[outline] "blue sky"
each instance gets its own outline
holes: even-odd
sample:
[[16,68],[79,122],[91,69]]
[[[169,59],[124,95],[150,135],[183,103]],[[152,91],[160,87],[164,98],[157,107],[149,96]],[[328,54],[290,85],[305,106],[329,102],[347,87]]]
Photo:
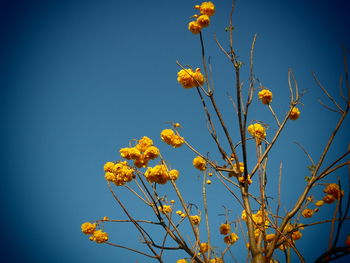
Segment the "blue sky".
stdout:
[[[2,213],[1,219],[3,238],[1,254],[9,262],[67,262],[152,262],[142,257],[116,248],[89,242],[80,231],[80,223],[106,216],[113,218],[125,218],[106,187],[102,167],[105,162],[118,159],[118,150],[131,140],[147,136],[151,137],[169,162],[182,173],[178,183],[189,202],[200,204],[200,174],[190,165],[194,154],[185,148],[171,149],[160,140],[158,133],[169,125],[165,122],[180,122],[183,126],[182,134],[202,152],[211,152],[215,157],[215,150],[206,131],[205,119],[195,90],[183,90],[175,79],[179,68],[174,61],[201,68],[199,37],[188,32],[187,25],[195,11],[192,7],[201,2],[188,0],[172,1],[92,1],[36,1],[2,0],[0,4],[1,103],[2,135],[1,160],[3,169],[0,189]],[[342,42],[350,48],[348,10],[345,1],[288,1],[237,0],[234,16],[234,42],[241,60],[247,63],[242,70],[242,80],[247,88],[249,49],[254,33],[258,34],[255,52],[255,76],[274,93],[273,105],[280,117],[287,111],[288,103],[287,71],[292,67],[301,89],[308,90],[302,101],[300,120],[288,123],[280,144],[271,152],[269,165],[270,193],[275,196],[279,163],[283,161],[282,199],[287,210],[295,201],[296,193],[301,191],[307,171],[308,160],[293,142],[298,140],[317,159],[338,117],[319,105],[318,99],[327,102],[312,78],[311,72],[315,72],[325,86],[338,99],[338,82],[342,69]],[[227,93],[233,94],[233,69],[213,40],[214,32],[225,47],[228,42],[227,27],[231,1],[215,1],[217,10],[210,27],[204,30],[206,52],[211,58],[217,99],[236,141],[238,133],[236,123]],[[222,203],[232,210],[232,220],[242,211],[224,191],[218,182],[214,182],[208,190],[214,230],[225,218],[216,215],[223,213]],[[327,245],[329,225],[304,231],[304,238],[296,244],[306,256],[307,261],[312,261]],[[141,247],[132,227],[110,224],[105,226],[113,243]],[[266,108],[255,99],[249,120],[260,120],[271,125],[268,132],[272,133],[276,128]],[[330,152],[328,163],[345,150],[349,141],[349,120]],[[136,215],[145,216],[146,211],[137,200],[132,200],[120,189],[120,194]],[[325,218],[333,213],[334,205],[323,208],[316,218]],[[244,243],[241,239],[232,252],[241,260]],[[346,180],[347,170],[339,170],[328,182],[334,182],[338,176]],[[169,253],[165,262],[175,262],[182,254]],[[221,237],[216,237],[217,246],[222,246]],[[342,238],[350,231],[347,223]],[[316,198],[320,198],[322,193],[315,193]],[[171,190],[164,186],[164,193]]]

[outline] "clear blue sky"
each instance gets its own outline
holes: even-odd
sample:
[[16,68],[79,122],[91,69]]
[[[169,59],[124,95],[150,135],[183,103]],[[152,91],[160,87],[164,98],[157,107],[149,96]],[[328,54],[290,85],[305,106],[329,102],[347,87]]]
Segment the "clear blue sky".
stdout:
[[[151,262],[147,258],[115,248],[90,242],[80,231],[80,223],[106,216],[113,218],[124,218],[107,189],[102,167],[105,162],[118,159],[118,149],[128,145],[129,140],[146,136],[151,137],[169,162],[182,173],[178,183],[190,202],[200,203],[200,175],[191,165],[193,154],[185,148],[172,150],[160,140],[159,134],[169,120],[183,124],[183,135],[203,152],[215,152],[205,129],[204,116],[195,91],[182,89],[176,81],[177,66],[175,60],[194,67],[201,66],[199,39],[187,31],[187,24],[194,13],[192,7],[200,2],[191,0],[169,1],[160,0],[148,1],[96,1],[39,1],[1,0],[0,5],[0,51],[1,163],[2,167],[0,188],[2,237],[0,258],[5,262],[68,263]],[[284,161],[282,196],[287,210],[294,201],[303,184],[309,162],[293,142],[297,141],[304,145],[316,160],[338,117],[320,106],[316,100],[327,101],[312,79],[311,72],[315,72],[326,87],[338,98],[338,81],[342,68],[341,44],[350,45],[347,1],[305,0],[283,1],[237,0],[234,18],[235,45],[242,61],[248,62],[250,44],[254,34],[258,34],[255,53],[255,73],[262,83],[274,92],[273,104],[281,117],[286,111],[288,100],[287,71],[292,67],[301,89],[308,91],[304,97],[300,120],[288,124],[281,144],[271,153],[269,171],[270,195],[275,196],[279,162]],[[204,31],[204,38],[213,66],[213,74],[218,101],[235,139],[238,133],[235,119],[226,92],[233,94],[233,69],[213,41],[214,32],[223,45],[227,46],[228,36],[224,29],[227,25],[231,1],[215,1],[217,10],[210,27]],[[225,193],[215,180],[208,190],[214,231],[224,218],[215,216],[223,212],[222,203],[232,210],[231,219],[237,218],[242,209]],[[329,227],[305,230],[303,239],[296,243],[310,263],[326,247]],[[112,242],[139,247],[135,231],[127,225],[105,225]],[[255,98],[249,121],[259,119],[271,125],[268,134],[274,131],[273,121],[268,112]],[[349,120],[331,151],[333,157],[345,151],[349,140]],[[245,244],[242,239],[231,249],[240,262],[244,261],[241,251]],[[127,203],[136,214],[145,215],[140,202],[126,199]],[[329,218],[335,205],[322,208],[316,218]],[[165,262],[174,262],[184,254],[169,253]],[[329,181],[335,181],[338,175],[346,180],[347,170],[340,170]],[[243,69],[242,79],[247,87],[246,65]],[[222,246],[221,237],[215,237],[217,246]],[[350,231],[347,223],[343,237]]]

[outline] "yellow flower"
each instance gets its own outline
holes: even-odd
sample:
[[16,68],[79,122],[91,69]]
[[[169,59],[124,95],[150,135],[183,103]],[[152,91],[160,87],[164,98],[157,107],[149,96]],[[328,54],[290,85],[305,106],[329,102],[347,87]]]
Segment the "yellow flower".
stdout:
[[332,195],[329,194],[323,197],[323,201],[328,204],[330,204],[334,202],[335,201],[335,197]]
[[242,220],[246,221],[247,219],[247,217],[246,210],[243,210],[241,216]]
[[224,236],[224,241],[226,244],[233,245],[239,238],[235,233],[231,233],[231,234],[225,237]]
[[113,168],[115,164],[112,162],[106,162],[104,166],[104,171],[107,172],[112,172]]
[[198,169],[202,171],[204,171],[206,168],[206,163],[205,159],[204,159],[200,156],[198,156],[194,158],[193,161],[193,166]]
[[266,237],[266,241],[269,242],[273,241],[275,237],[275,234],[267,234]]
[[201,243],[200,246],[200,252],[202,253],[206,253],[207,252],[209,248],[208,243]]
[[263,104],[269,104],[273,101],[272,100],[273,95],[271,91],[267,89],[262,89],[258,94],[259,99],[260,99]]
[[262,140],[266,138],[266,131],[265,127],[258,123],[253,124],[249,125],[247,129],[250,135],[252,135],[256,140],[258,144],[260,144]]
[[207,180],[206,183],[207,184],[209,185],[213,182],[211,180]]
[[108,241],[108,235],[107,233],[102,231],[103,230],[98,230],[93,233],[93,234],[90,238],[91,241],[95,241],[97,243],[103,243],[107,241]]
[[298,240],[302,237],[302,233],[298,230],[292,233],[292,239],[294,240]]
[[179,71],[177,75],[178,75],[177,80],[183,87],[184,88],[191,88],[199,86],[202,86],[204,83],[205,79],[204,77],[200,71],[200,69],[198,68],[194,71],[190,68],[186,69],[183,69]]
[[221,224],[219,230],[220,230],[220,234],[225,235],[229,234],[231,230],[231,226],[228,224]]
[[84,234],[89,235],[93,234],[96,229],[96,225],[94,222],[93,224],[89,222],[86,222],[81,225],[81,229]]
[[158,208],[160,212],[164,214],[171,213],[172,211],[172,207],[169,205],[163,205],[163,207],[159,206]]
[[[244,163],[243,162],[239,162],[239,169],[240,173],[244,173]],[[233,167],[234,169],[238,171],[237,164],[235,163],[234,162]]]
[[140,157],[134,160],[134,165],[138,168],[146,167],[148,164],[149,160],[148,157],[147,159],[145,155],[141,154]]
[[169,173],[169,178],[172,180],[177,180],[177,179],[179,176],[179,172],[177,170],[173,169],[174,170],[170,170]]
[[144,152],[148,149],[147,148],[153,145],[153,141],[149,138],[145,136],[143,138],[139,140],[138,144],[135,146],[139,151]]
[[196,9],[199,9],[201,14],[204,14],[209,16],[213,16],[215,12],[215,6],[212,2],[208,1],[210,2],[203,2],[200,6],[198,5],[195,6]]
[[211,258],[210,263],[223,263],[223,260],[220,258],[217,257],[212,259]]
[[105,179],[108,181],[113,182],[117,180],[115,179],[117,179],[115,174],[111,172],[106,172],[105,175]]
[[315,205],[318,207],[320,207],[324,205],[324,201],[322,200],[317,200],[319,201],[315,202]]
[[201,219],[198,215],[193,215],[195,216],[190,216],[190,218],[191,222],[195,225],[198,225],[200,223]]
[[151,146],[147,148],[144,153],[145,158],[148,159],[152,160],[157,158],[159,156],[160,152],[158,148],[154,146]]
[[187,263],[187,260],[185,259],[180,259],[175,262],[177,263]]
[[169,145],[174,146],[172,147],[176,148],[180,147],[184,142],[184,139],[180,136],[175,134],[175,133],[173,130],[169,129],[164,129],[161,133],[161,139],[166,143]]
[[191,21],[188,25],[189,32],[190,30],[193,34],[197,34],[200,33],[202,28],[201,27],[197,21]]
[[308,208],[302,211],[302,216],[305,218],[311,218],[313,215],[314,211],[312,209],[308,209]]
[[[238,176],[238,181],[241,183],[245,183],[246,181],[244,178],[244,176],[240,176],[239,178]],[[252,182],[251,177],[250,179],[250,175],[248,175],[247,180],[248,184],[251,184]]]
[[157,165],[154,167],[149,167],[145,173],[145,176],[148,182],[149,181],[151,183],[155,182],[159,184],[165,184],[169,179],[169,175],[165,166],[163,165]]
[[209,26],[210,22],[210,19],[208,15],[202,15],[197,18],[197,23],[203,28]]
[[344,194],[344,190],[340,191],[339,185],[334,183],[330,184],[328,184],[326,188],[322,191],[328,194],[333,196],[334,198],[339,200]]
[[293,120],[297,120],[299,118],[300,114],[300,112],[298,108],[296,107],[294,107],[291,112],[289,116],[289,119]]

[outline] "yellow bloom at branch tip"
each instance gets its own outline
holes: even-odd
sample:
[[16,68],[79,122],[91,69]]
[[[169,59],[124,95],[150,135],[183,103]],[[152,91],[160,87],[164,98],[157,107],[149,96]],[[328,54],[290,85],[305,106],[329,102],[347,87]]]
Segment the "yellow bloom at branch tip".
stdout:
[[296,107],[294,107],[291,112],[289,116],[289,119],[293,120],[297,120],[299,118],[300,114],[300,112],[298,108]]
[[208,15],[202,15],[197,18],[197,22],[200,26],[201,27],[203,28],[209,26],[210,22],[210,19]]
[[158,148],[154,146],[151,146],[147,148],[144,153],[145,158],[148,159],[152,160],[157,158],[159,156],[160,152]]
[[207,252],[209,248],[208,243],[201,243],[200,246],[200,252],[202,253],[206,253]]
[[164,129],[161,133],[160,135],[162,140],[169,145],[174,146],[172,147],[177,148],[179,147],[185,142],[183,138],[175,133],[172,129]]
[[320,207],[324,205],[324,201],[322,200],[317,200],[319,201],[315,202],[315,205],[318,207]]
[[201,219],[198,215],[193,215],[195,216],[190,216],[190,218],[191,222],[195,225],[198,225],[200,223]]
[[200,5],[196,5],[195,8],[195,9],[199,9],[200,13],[203,14],[210,16],[213,16],[215,13],[215,6],[212,2],[208,1],[210,2],[204,2]]
[[188,28],[190,32],[191,31],[194,34],[198,34],[200,33],[202,28],[197,21],[192,21],[188,24]]
[[206,183],[207,184],[209,185],[213,182],[211,180],[207,180]]
[[266,105],[270,104],[272,101],[273,95],[271,91],[267,89],[262,89],[258,94],[258,96],[262,103]]
[[95,241],[97,243],[103,243],[107,241],[108,241],[108,235],[107,233],[102,231],[103,230],[96,230],[90,238],[91,241]]
[[135,146],[139,151],[144,152],[148,149],[147,148],[153,145],[153,141],[149,138],[146,136],[143,137],[143,138],[139,140],[138,144]]
[[187,263],[187,260],[185,259],[180,259],[175,262],[177,263]]
[[221,235],[228,235],[231,231],[231,226],[228,224],[221,224],[219,230]]
[[177,180],[179,176],[179,172],[176,170],[174,169],[169,171],[169,176],[170,180],[175,180],[173,181]]
[[298,230],[292,233],[292,239],[294,240],[298,240],[302,237],[302,233]]
[[86,222],[81,225],[81,230],[84,234],[89,235],[93,234],[96,229],[96,223],[95,223]]
[[172,211],[172,207],[169,205],[163,205],[163,207],[159,206],[158,208],[161,213],[166,214],[171,213]]
[[323,191],[324,192],[329,195],[332,195],[335,199],[339,199],[344,195],[344,191],[343,190],[341,191],[338,184],[332,183],[330,185],[329,183]]
[[170,203],[174,204],[175,202],[175,200],[171,200]]
[[333,195],[327,194],[329,195],[324,196],[322,200],[326,203],[329,204],[333,203],[335,201],[335,197]]
[[258,123],[254,123],[254,124],[249,125],[247,129],[249,133],[249,134],[255,138],[257,143],[260,144],[262,140],[266,138],[266,131],[265,127]]
[[200,156],[198,156],[194,158],[193,161],[193,166],[198,169],[202,171],[204,171],[206,168],[206,163],[205,159],[204,159]]
[[235,233],[231,233],[231,234],[225,237],[224,236],[224,241],[226,244],[233,245],[239,238]]
[[165,184],[169,179],[169,174],[167,171],[166,167],[163,165],[157,165],[153,167],[149,167],[145,173],[146,174],[144,174],[148,182],[152,183],[155,182],[159,184]]
[[313,215],[314,211],[311,209],[306,208],[306,210],[305,208],[302,212],[302,216],[305,218],[311,218]]
[[177,74],[177,80],[183,87],[184,88],[188,89],[191,88],[201,86],[204,84],[205,79],[199,68],[195,68],[197,69],[194,71],[190,68],[186,69],[181,69]]
[[216,257],[212,259],[210,259],[210,263],[223,263],[223,260],[221,258],[217,257]]
[[241,183],[245,183],[247,180],[248,184],[252,184],[252,181],[249,174],[246,181],[244,178],[244,176],[240,176],[238,177],[238,181]]
[[182,211],[181,210],[177,210],[176,213],[177,215],[181,215],[182,213]]
[[112,172],[113,168],[115,164],[112,162],[106,162],[104,166],[104,171],[107,172]]

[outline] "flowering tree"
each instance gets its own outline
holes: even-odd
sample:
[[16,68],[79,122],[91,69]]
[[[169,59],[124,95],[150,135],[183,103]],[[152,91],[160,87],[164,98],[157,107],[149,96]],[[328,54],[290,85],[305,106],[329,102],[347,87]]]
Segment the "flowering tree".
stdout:
[[[170,123],[169,128],[161,131],[160,136],[165,143],[173,148],[188,147],[196,156],[192,161],[193,166],[200,171],[203,180],[202,189],[203,204],[192,204],[184,198],[181,189],[181,178],[178,170],[171,168],[171,163],[154,144],[152,139],[145,136],[131,141],[127,147],[120,149],[120,161],[105,163],[104,168],[105,176],[110,192],[127,216],[127,220],[111,219],[107,217],[82,224],[82,232],[90,236],[90,240],[130,250],[159,262],[164,262],[164,252],[170,250],[182,250],[188,255],[184,258],[178,259],[178,263],[190,262],[209,263],[229,262],[236,259],[231,252],[231,247],[241,239],[245,240],[247,251],[247,262],[277,262],[281,254],[287,263],[291,261],[291,253],[295,253],[301,262],[305,262],[302,253],[296,248],[296,242],[303,237],[303,228],[331,222],[331,227],[328,250],[320,253],[317,262],[328,262],[349,253],[350,238],[344,245],[338,245],[339,236],[349,208],[349,200],[344,204],[343,199],[345,193],[340,178],[337,182],[331,175],[339,169],[350,164],[346,158],[350,152],[349,148],[338,156],[327,166],[323,163],[348,113],[350,106],[350,88],[345,54],[344,56],[345,82],[346,94],[340,89],[343,104],[338,103],[314,75],[316,83],[329,99],[331,105],[322,105],[338,114],[339,118],[318,160],[314,161],[309,153],[300,145],[310,162],[309,176],[305,177],[305,185],[291,209],[281,212],[281,194],[282,162],[279,168],[278,191],[269,193],[266,187],[268,183],[267,162],[270,151],[277,144],[288,121],[297,121],[301,113],[299,109],[303,93],[299,91],[297,82],[292,71],[288,71],[288,80],[290,99],[287,111],[281,119],[280,114],[272,108],[273,93],[267,88],[258,84],[253,72],[253,58],[256,39],[255,34],[251,46],[249,68],[249,84],[247,88],[243,88],[240,71],[243,64],[240,60],[233,44],[233,34],[232,17],[234,6],[232,6],[229,25],[226,29],[229,34],[229,48],[225,49],[221,43],[216,39],[217,46],[232,64],[235,74],[235,97],[232,101],[238,121],[234,132],[239,134],[239,140],[235,141],[217,104],[212,79],[211,65],[207,61],[202,35],[205,27],[209,26],[211,17],[215,14],[215,5],[211,2],[205,2],[194,7],[199,11],[187,27],[194,35],[199,36],[202,53],[202,69],[185,66],[177,62],[180,67],[177,80],[183,88],[196,90],[205,115],[209,134],[220,158],[214,160],[209,153],[201,152],[181,135],[181,125],[177,123]],[[225,209],[225,220],[219,226],[211,225],[209,218],[210,209],[207,198],[207,188],[214,180],[219,181],[233,198],[222,204],[228,206],[232,202],[237,202],[242,208],[238,214],[231,214]],[[109,237],[102,227],[109,222],[128,222],[133,224],[139,233],[140,241],[145,245],[147,252],[109,242]],[[132,209],[123,203],[117,193],[119,188],[124,188],[131,192],[152,213],[141,219],[134,217]],[[263,103],[274,118],[274,123],[267,124],[262,121],[249,121],[249,110],[256,94],[258,98],[257,103]],[[304,219],[313,217],[323,205],[333,204],[335,208],[333,217],[320,221],[304,224]],[[146,229],[145,225],[153,225],[162,229],[163,237],[160,241],[154,238],[152,231]],[[211,242],[213,236],[222,235],[224,246]],[[318,200],[311,193],[324,191],[323,197]],[[267,127],[274,127],[275,132],[268,134]],[[164,186],[170,186],[172,193],[164,191]],[[273,197],[274,202],[268,201]],[[249,157],[256,155],[255,159]]]

